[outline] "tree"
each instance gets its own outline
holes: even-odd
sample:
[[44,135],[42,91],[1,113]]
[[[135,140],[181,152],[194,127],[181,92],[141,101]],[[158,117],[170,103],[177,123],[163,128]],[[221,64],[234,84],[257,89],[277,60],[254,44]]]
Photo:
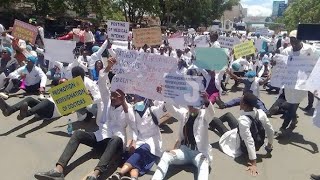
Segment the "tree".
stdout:
[[296,29],[298,24],[301,23],[319,23],[320,21],[320,1],[318,0],[295,0],[287,9],[284,14],[283,22],[288,30],[292,30]]

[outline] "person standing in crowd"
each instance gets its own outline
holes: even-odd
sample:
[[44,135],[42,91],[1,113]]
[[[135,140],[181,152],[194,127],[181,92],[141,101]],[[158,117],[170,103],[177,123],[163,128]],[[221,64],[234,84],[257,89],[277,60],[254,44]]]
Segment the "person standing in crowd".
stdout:
[[16,70],[8,75],[9,83],[5,90],[5,93],[0,93],[0,97],[5,98],[3,99],[8,99],[9,97],[8,95],[12,89],[15,85],[20,84],[20,80],[24,78],[25,88],[26,93],[40,93],[39,99],[43,100],[44,99],[45,99],[44,95],[46,83],[47,81],[47,77],[43,71],[42,70],[42,69],[36,66],[35,65],[37,61],[37,57],[33,56],[28,56],[27,59],[27,65],[21,67]]
[[218,41],[219,35],[215,32],[210,34],[210,38],[209,47],[216,48],[221,48],[220,43]]
[[98,81],[99,77],[100,70],[104,69],[103,68],[103,64],[101,60],[99,60],[95,62],[95,68],[89,71],[92,71],[88,74],[91,76],[89,76],[91,80],[96,81]]
[[[256,153],[264,143],[265,134],[267,135],[268,143],[265,148],[269,154],[273,148],[274,131],[272,126],[269,120],[266,115],[263,111],[259,109],[255,110],[254,108],[258,102],[258,98],[251,93],[245,93],[241,99],[240,105],[241,115],[237,120],[233,117],[231,113],[226,114],[220,118],[214,118],[210,124],[211,129],[216,129],[222,135],[219,141],[220,147],[224,153],[234,158],[238,157],[243,154],[248,154],[249,159],[248,166],[248,170],[250,174],[254,176],[258,175],[257,163],[256,161],[257,157]],[[228,130],[223,124],[223,119],[227,119],[229,125],[232,130]],[[258,132],[253,132],[253,125],[257,128]],[[258,136],[262,136],[262,139],[259,139]]]
[[[295,129],[298,122],[297,117],[297,110],[302,100],[308,95],[307,91],[292,89],[284,87],[285,96],[288,103],[288,110],[285,116],[284,121],[282,125],[277,133],[278,136],[281,136],[293,131]],[[297,39],[297,30],[295,30],[290,32],[289,36],[290,38],[290,42],[291,46],[283,50],[282,54],[291,57],[307,57],[303,60],[313,61],[317,61],[319,59],[320,55],[320,51],[316,50],[313,46],[306,44],[301,41]],[[274,62],[274,65],[276,65],[276,62]]]
[[[84,42],[83,40],[86,50],[90,52],[92,51],[92,48],[95,42],[95,39],[93,34],[91,30],[90,31],[90,26],[88,25],[87,24],[84,28],[83,37],[84,35]],[[92,53],[94,53],[93,51]]]

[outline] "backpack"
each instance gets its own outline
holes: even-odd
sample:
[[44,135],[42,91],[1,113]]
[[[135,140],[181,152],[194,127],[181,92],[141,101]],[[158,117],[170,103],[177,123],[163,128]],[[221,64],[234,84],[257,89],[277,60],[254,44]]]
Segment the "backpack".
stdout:
[[[257,112],[257,117],[254,118],[250,116],[247,116],[251,121],[250,131],[252,136],[254,140],[255,148],[256,151],[260,151],[258,150],[264,145],[264,141],[266,136],[264,127],[263,127],[262,123],[258,118],[259,116]],[[240,144],[241,151],[245,153],[249,153],[247,152],[247,148],[239,133],[241,143]],[[239,127],[238,129],[238,134],[239,132]]]

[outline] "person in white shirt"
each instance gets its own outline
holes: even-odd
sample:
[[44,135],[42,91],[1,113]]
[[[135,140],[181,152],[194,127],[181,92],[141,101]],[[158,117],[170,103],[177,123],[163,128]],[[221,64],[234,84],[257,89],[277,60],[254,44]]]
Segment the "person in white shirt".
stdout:
[[220,43],[218,41],[219,35],[216,33],[212,33],[211,32],[210,37],[209,47],[216,48],[221,48]]
[[[25,87],[26,94],[27,93],[40,93],[39,99],[44,99],[44,95],[46,83],[47,81],[47,77],[43,71],[42,70],[42,69],[36,66],[35,65],[37,61],[37,57],[33,56],[28,56],[27,59],[27,65],[21,67],[16,70],[8,75],[9,83],[5,90],[6,94],[10,92],[14,86],[14,82],[19,82],[20,79],[24,79]],[[0,96],[4,98],[8,98],[7,96],[3,96],[4,93],[0,93]]]
[[131,106],[127,103],[125,99],[125,94],[120,90],[113,92],[106,91],[105,94],[109,99],[109,103],[104,110],[105,117],[105,121],[100,121],[99,128],[96,132],[87,132],[80,130],[75,131],[71,137],[68,143],[56,164],[55,168],[47,172],[42,172],[35,174],[35,178],[40,179],[64,179],[64,171],[73,155],[74,155],[79,145],[83,144],[87,146],[92,147],[103,153],[100,159],[98,165],[94,169],[91,175],[87,176],[85,180],[97,180],[101,173],[110,171],[110,164],[114,161],[120,161],[120,157],[124,151],[126,146],[127,140],[126,129],[127,125],[133,123],[134,117],[133,110]]
[[[265,148],[268,153],[271,153],[273,146],[274,131],[272,126],[270,122],[265,113],[261,110],[254,109],[255,106],[258,100],[257,97],[250,93],[245,93],[241,99],[240,107],[241,113],[240,118],[239,116],[238,121],[233,118],[230,118],[230,115],[224,115],[225,118],[220,119],[216,118],[210,123],[211,128],[218,130],[220,135],[222,135],[219,141],[220,147],[222,151],[231,157],[235,158],[240,156],[244,153],[247,153],[249,158],[248,169],[251,175],[255,176],[259,174],[258,173],[256,161],[257,157],[256,153],[263,144],[259,147],[259,145],[252,135],[251,128],[252,123],[253,120],[260,121],[265,131],[268,140],[268,144]],[[222,120],[226,118],[231,129],[230,131],[224,126]],[[257,125],[260,122],[256,122]],[[264,142],[264,138],[262,141]]]
[[12,49],[8,47],[4,47],[0,52],[1,53],[0,66],[0,89],[4,88],[7,82],[7,76],[18,68],[18,65],[17,60],[12,57],[13,55],[13,51]]
[[[280,128],[279,132],[277,132],[278,136],[286,135],[287,134],[291,132],[295,129],[298,122],[296,115],[297,110],[299,106],[299,105],[308,94],[308,91],[299,90],[287,88],[285,87],[284,86],[285,94],[286,99],[289,104],[289,108],[285,117],[282,125]],[[282,54],[290,57],[294,59],[295,56],[305,57],[305,60],[312,61],[318,61],[319,57],[320,57],[320,53],[317,49],[310,45],[303,43],[299,40],[297,38],[297,30],[294,30],[289,33],[291,47],[286,48],[282,53]],[[274,65],[276,65],[276,62],[274,62]]]
[[93,34],[91,30],[90,29],[89,25],[85,26],[83,34],[84,38],[84,43],[87,51],[91,52],[94,42],[95,44],[95,39]]
[[[198,179],[204,180],[208,179],[209,173],[209,167],[212,160],[211,151],[211,147],[209,143],[208,134],[208,122],[211,121],[214,116],[214,108],[212,104],[209,100],[207,92],[202,92],[201,95],[204,101],[203,108],[188,106],[188,109],[184,108],[177,109],[173,105],[165,104],[165,107],[172,116],[180,122],[179,133],[179,137],[175,144],[174,148],[172,150],[164,152],[159,163],[156,171],[151,180],[161,180],[165,178],[167,172],[170,165],[174,165],[176,164],[180,165],[191,164],[195,165],[198,170],[197,180]],[[161,92],[161,89],[158,90]]]
[[183,52],[179,49],[175,52],[177,52],[177,57],[176,57],[178,60],[178,65],[177,70],[176,72],[180,74],[186,74],[188,67],[189,66],[187,60],[183,55]]

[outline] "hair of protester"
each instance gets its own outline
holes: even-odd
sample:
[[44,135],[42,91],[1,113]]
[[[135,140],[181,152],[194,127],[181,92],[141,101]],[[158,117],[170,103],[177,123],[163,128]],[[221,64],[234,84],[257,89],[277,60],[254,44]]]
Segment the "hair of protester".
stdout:
[[72,75],[74,78],[80,76],[82,77],[80,78],[84,79],[85,75],[85,73],[84,69],[78,66],[77,66],[73,68],[72,69]]
[[246,92],[245,94],[244,92],[243,98],[243,100],[242,98],[244,104],[248,105],[248,106],[253,108],[254,107],[255,107],[258,101],[258,98],[252,93]]

